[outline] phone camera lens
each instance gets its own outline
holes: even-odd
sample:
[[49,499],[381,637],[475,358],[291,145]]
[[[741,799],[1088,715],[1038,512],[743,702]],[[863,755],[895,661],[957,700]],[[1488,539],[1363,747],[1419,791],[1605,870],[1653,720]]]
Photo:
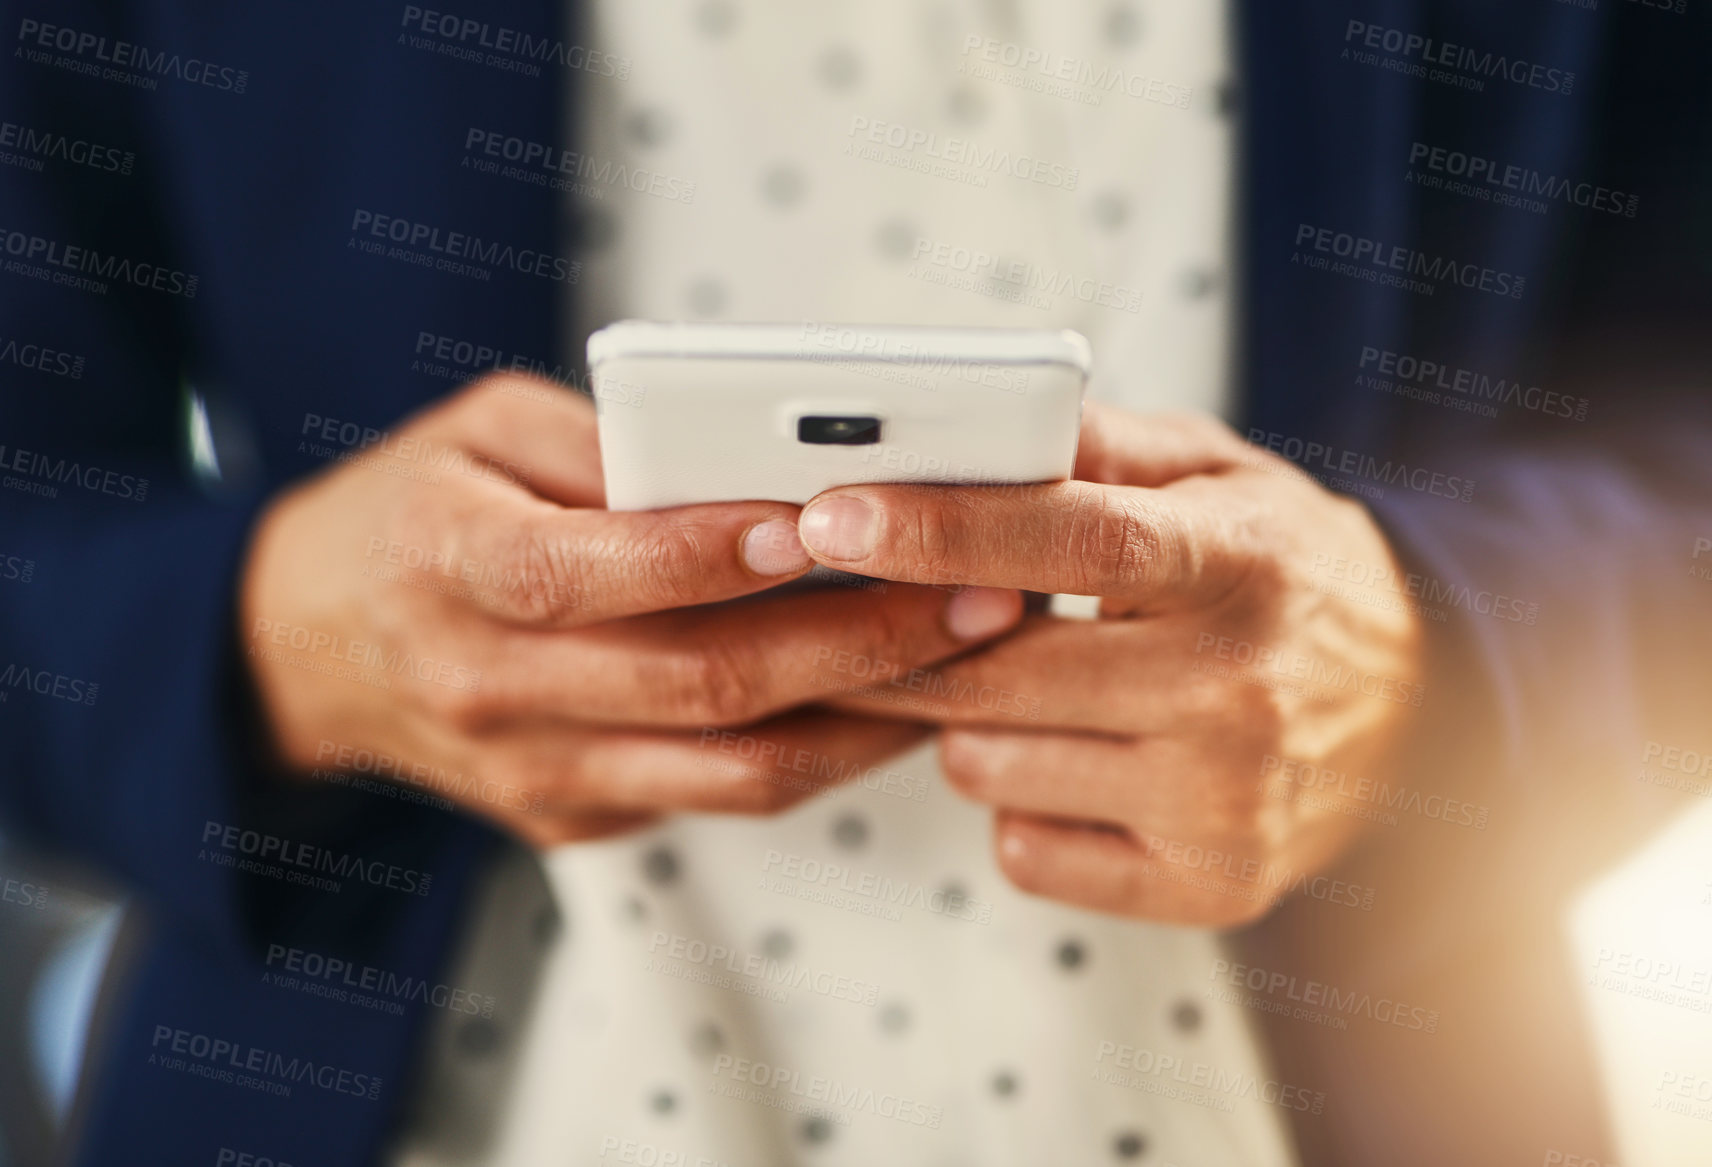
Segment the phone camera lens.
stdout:
[[803,416],[798,419],[797,436],[799,441],[811,444],[862,445],[879,443],[881,423],[879,418],[871,416]]

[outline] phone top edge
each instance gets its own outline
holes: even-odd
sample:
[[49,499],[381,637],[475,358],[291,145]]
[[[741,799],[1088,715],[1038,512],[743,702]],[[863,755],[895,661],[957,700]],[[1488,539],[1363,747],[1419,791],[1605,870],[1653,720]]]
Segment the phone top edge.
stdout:
[[677,323],[625,320],[607,325],[588,337],[587,366],[591,372],[607,361],[631,357],[846,360],[888,362],[925,356],[998,364],[1058,364],[1075,368],[1085,378],[1091,374],[1091,345],[1081,333],[1069,330],[824,323],[820,322],[731,324]]

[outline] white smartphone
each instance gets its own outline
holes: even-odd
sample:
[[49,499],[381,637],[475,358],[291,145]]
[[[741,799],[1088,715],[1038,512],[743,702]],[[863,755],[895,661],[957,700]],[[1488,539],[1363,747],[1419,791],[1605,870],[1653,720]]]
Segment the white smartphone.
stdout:
[[1072,473],[1091,353],[1085,337],[1070,331],[820,324],[672,324],[624,320],[592,334],[587,349],[609,510],[638,510],[717,501],[770,500],[801,504],[830,487],[868,482],[1025,483],[1066,480]]

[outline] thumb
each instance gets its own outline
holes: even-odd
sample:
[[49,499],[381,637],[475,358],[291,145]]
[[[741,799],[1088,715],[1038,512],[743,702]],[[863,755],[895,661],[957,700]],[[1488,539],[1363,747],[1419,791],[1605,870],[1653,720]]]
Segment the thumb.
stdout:
[[595,405],[589,397],[552,381],[516,373],[499,373],[480,378],[421,415],[415,424],[423,434],[448,445],[455,445],[506,470],[505,481],[516,481],[540,497],[565,507],[605,507]]
[[1192,475],[1216,473],[1251,463],[1259,454],[1228,427],[1210,415],[1189,413],[1141,414],[1091,401],[1085,401],[1074,478],[1102,484],[1158,488]]

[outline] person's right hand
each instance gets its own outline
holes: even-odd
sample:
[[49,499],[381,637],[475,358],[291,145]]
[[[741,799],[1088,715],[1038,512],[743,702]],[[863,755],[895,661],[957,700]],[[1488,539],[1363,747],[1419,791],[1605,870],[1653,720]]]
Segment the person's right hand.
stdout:
[[[831,587],[703,607],[758,592],[805,573],[813,564],[796,535],[797,506],[765,502],[724,503],[627,514],[605,511],[592,403],[572,391],[512,375],[481,380],[273,502],[257,524],[240,585],[240,638],[278,757],[293,770],[346,768],[360,750],[394,759],[385,769],[409,776],[418,765],[464,775],[464,794],[445,793],[539,846],[631,830],[668,811],[771,813],[910,745],[927,731],[908,721],[796,708],[836,697],[838,686],[940,660],[1013,627],[1022,613],[1021,593],[996,589],[943,590],[892,583],[884,592]],[[705,747],[714,730],[733,726],[755,739],[723,753]]]

